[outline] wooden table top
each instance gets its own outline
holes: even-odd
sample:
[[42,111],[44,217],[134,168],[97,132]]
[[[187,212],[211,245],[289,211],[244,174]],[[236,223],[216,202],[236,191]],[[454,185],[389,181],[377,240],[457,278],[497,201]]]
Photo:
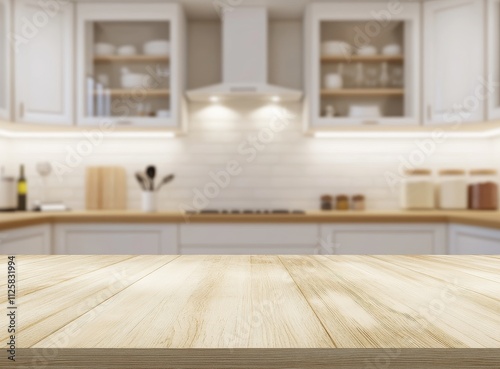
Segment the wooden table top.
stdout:
[[[53,368],[158,368],[214,368],[214,359],[224,368],[271,368],[324,368],[327,362],[331,368],[357,368],[395,349],[390,358],[396,368],[424,368],[431,359],[435,368],[500,368],[500,256],[141,256],[20,256],[16,258],[18,319],[16,332],[18,364],[43,357]],[[5,343],[9,338],[3,317],[0,338]],[[7,296],[5,291],[0,297],[5,313],[7,306]],[[7,257],[2,257],[2,273],[6,276]],[[0,367],[14,367],[2,356]],[[7,291],[7,278],[1,277],[2,290]]]

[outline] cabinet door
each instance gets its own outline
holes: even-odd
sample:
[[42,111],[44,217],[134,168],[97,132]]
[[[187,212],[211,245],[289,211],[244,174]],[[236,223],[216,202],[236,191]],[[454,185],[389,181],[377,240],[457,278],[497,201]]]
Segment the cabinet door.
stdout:
[[74,94],[73,85],[73,5],[67,1],[42,2],[34,0],[20,0],[15,2],[15,34],[13,38],[13,48],[16,72],[16,100],[15,113],[17,122],[60,124],[73,124],[73,98]]
[[144,255],[177,254],[177,225],[151,225],[129,224],[62,224],[55,227],[55,253],[65,255]]
[[51,253],[51,230],[49,225],[43,225],[41,226],[36,226],[16,229],[8,231],[0,232],[0,254],[5,255],[47,255]]
[[450,253],[457,255],[500,255],[500,231],[486,228],[468,226],[458,225],[450,225]]
[[189,254],[215,255],[219,254],[232,255],[264,255],[297,254],[314,254],[319,236],[319,227],[315,224],[297,224],[293,225],[287,224],[184,224],[179,226],[180,254]]
[[333,225],[324,225],[321,229],[321,254],[366,255],[421,255],[446,254],[446,225],[424,224],[347,224]]
[[487,72],[490,89],[488,97],[488,120],[495,120],[500,119],[500,90],[498,86],[500,86],[500,0],[489,0],[487,3],[487,12],[488,16],[487,23],[488,36],[487,34],[488,44],[488,65]]
[[484,67],[485,59],[484,4],[483,0],[439,0],[424,2],[424,79],[425,83],[424,112],[426,124],[451,124],[458,125],[462,123],[484,121],[486,92]]
[[10,62],[11,54],[10,56],[9,36],[11,24],[10,20],[11,18],[10,0],[0,0],[0,82],[1,80],[0,89],[0,119],[9,120],[11,119],[10,112],[10,96],[11,92],[10,73]]

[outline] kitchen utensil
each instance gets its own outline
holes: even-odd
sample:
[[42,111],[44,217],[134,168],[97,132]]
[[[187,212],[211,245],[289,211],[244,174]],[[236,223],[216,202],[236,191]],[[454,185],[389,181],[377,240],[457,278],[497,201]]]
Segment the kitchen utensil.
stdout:
[[94,46],[94,54],[97,56],[101,56],[112,55],[116,53],[116,46],[113,45],[108,43],[96,43]]
[[381,117],[381,113],[380,108],[378,105],[351,105],[349,108],[349,117],[356,118],[377,118]]
[[135,55],[137,54],[137,50],[135,46],[131,45],[125,45],[118,47],[117,52],[118,55],[127,56]]
[[143,51],[145,55],[163,55],[168,56],[170,53],[170,42],[166,40],[151,40],[153,41],[146,42],[143,47]]
[[325,83],[325,88],[330,89],[339,89],[343,87],[343,79],[341,75],[337,73],[330,73],[325,76],[324,85]]
[[16,180],[12,177],[8,177],[4,175],[4,170],[2,167],[0,178],[0,212],[9,211],[15,211],[17,207],[17,191]]
[[167,176],[163,178],[163,179],[160,183],[156,188],[156,191],[158,191],[165,185],[169,183],[175,179],[175,175],[171,174]]
[[137,172],[136,172],[135,176],[137,180],[141,186],[141,187],[143,191],[147,191],[148,187],[149,187],[148,184],[149,184],[147,179],[145,177],[143,173]]
[[87,210],[127,210],[127,196],[126,173],[125,169],[121,167],[88,167],[86,170],[86,206]]
[[154,182],[156,175],[156,167],[154,166],[148,166],[146,169],[146,174],[149,180],[149,189],[150,191],[154,191]]
[[347,57],[352,55],[352,46],[345,42],[341,41],[326,41],[321,44],[321,52],[323,56],[343,56]]
[[389,44],[385,46],[384,46],[382,50],[382,54],[385,55],[391,56],[394,55],[399,55],[402,53],[401,46],[397,44]]
[[373,46],[369,45],[368,46],[364,46],[360,47],[357,51],[357,54],[363,56],[372,56],[377,54],[377,48]]

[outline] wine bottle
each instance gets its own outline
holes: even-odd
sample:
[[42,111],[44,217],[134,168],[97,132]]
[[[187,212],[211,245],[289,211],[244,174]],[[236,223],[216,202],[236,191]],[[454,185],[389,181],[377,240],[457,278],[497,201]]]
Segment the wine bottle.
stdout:
[[21,211],[27,211],[27,182],[25,176],[25,174],[24,165],[20,165],[20,176],[18,180],[18,210]]

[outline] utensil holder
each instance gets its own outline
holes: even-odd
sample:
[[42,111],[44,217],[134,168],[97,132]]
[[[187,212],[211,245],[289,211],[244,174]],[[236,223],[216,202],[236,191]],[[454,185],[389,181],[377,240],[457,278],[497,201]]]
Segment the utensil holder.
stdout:
[[148,213],[153,213],[157,211],[157,192],[151,191],[143,191],[142,194],[142,211]]

